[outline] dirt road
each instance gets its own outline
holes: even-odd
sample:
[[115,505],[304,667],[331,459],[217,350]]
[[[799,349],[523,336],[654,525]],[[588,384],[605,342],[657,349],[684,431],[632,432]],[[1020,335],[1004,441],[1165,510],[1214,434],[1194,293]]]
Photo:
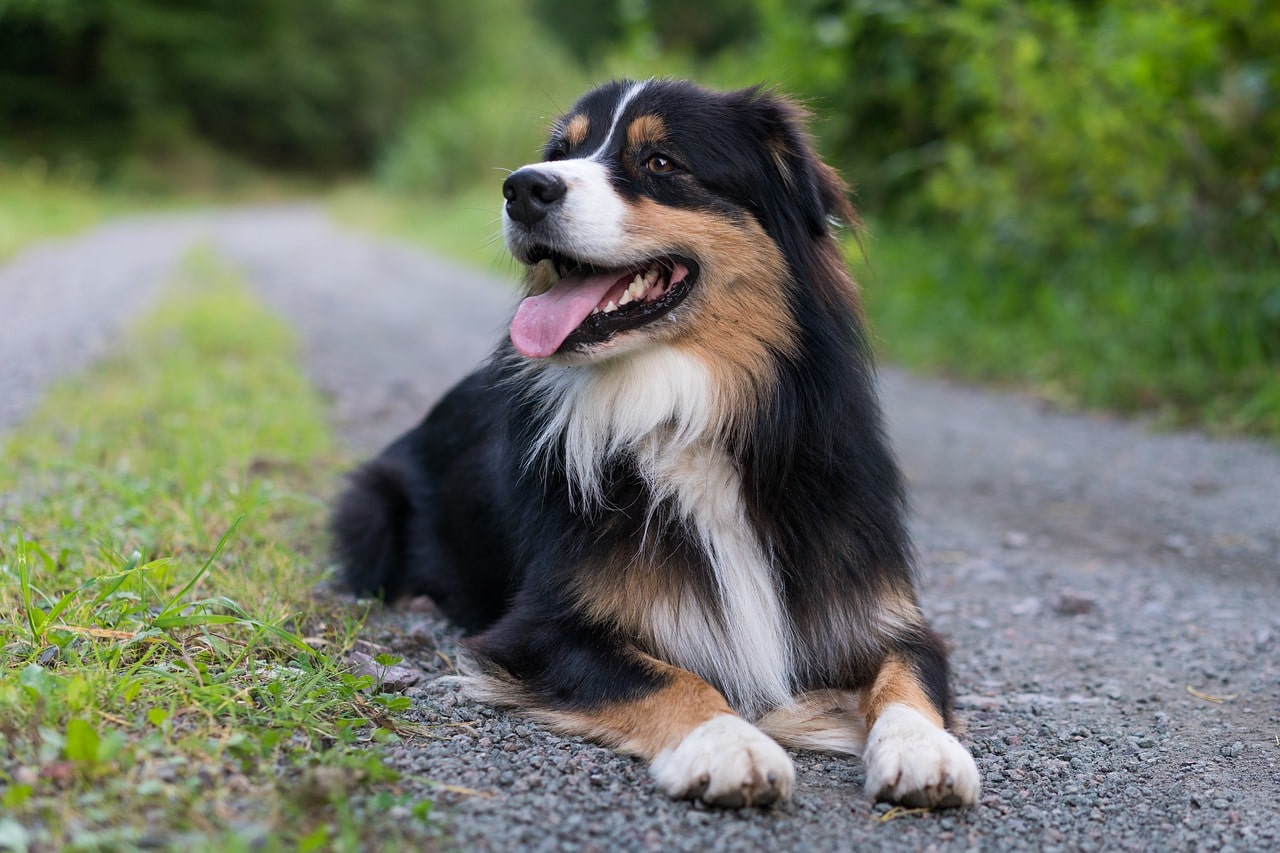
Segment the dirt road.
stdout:
[[[388,746],[388,760],[415,777],[487,792],[483,797],[422,787],[438,801],[447,844],[467,849],[942,849],[1277,849],[1280,837],[1280,452],[1257,444],[1148,433],[1141,425],[1047,411],[1031,400],[965,389],[884,370],[884,387],[896,444],[912,481],[926,610],[953,645],[960,711],[985,782],[981,806],[967,811],[890,817],[862,799],[859,762],[814,754],[798,754],[799,786],[793,803],[771,811],[714,812],[662,798],[638,764],[477,705],[429,683],[410,688],[416,720],[446,725],[440,738]],[[130,220],[26,253],[0,269],[0,429],[19,420],[51,378],[79,368],[107,350],[124,321],[148,305],[186,248],[203,241],[245,274],[272,307],[295,324],[304,338],[310,374],[333,401],[334,422],[356,451],[370,452],[418,418],[437,395],[483,356],[501,333],[513,296],[504,280],[337,228],[314,208],[294,207]],[[381,619],[370,639],[391,645],[428,674],[443,672],[453,637],[427,613],[402,612]]]

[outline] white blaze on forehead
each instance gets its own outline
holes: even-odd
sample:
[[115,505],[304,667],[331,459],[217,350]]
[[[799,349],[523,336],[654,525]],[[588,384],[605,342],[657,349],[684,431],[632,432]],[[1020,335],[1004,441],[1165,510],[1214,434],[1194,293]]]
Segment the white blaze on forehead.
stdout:
[[[519,172],[530,170],[560,178],[567,186],[567,194],[545,225],[539,226],[548,229],[545,238],[563,253],[587,261],[595,261],[601,266],[617,266],[641,261],[642,257],[629,258],[625,225],[626,206],[613,187],[606,167],[598,162],[578,159],[526,165]],[[504,232],[509,249],[519,257],[522,244],[528,239],[525,227],[511,221],[504,204],[503,213]]]
[[599,161],[605,155],[609,148],[609,144],[614,136],[624,113],[631,102],[646,86],[647,82],[639,82],[631,85],[623,94],[614,110],[609,128],[600,146],[591,155],[586,155],[588,159]]

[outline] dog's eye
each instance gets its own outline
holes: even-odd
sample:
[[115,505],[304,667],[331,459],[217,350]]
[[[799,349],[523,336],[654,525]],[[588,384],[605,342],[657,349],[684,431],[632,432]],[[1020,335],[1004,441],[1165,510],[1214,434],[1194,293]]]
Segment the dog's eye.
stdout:
[[666,174],[676,171],[678,167],[673,160],[666,156],[661,154],[654,154],[647,160],[645,165],[647,170],[651,173],[658,174]]
[[545,158],[546,161],[559,161],[567,158],[567,152],[561,147],[558,146],[551,149],[546,153]]

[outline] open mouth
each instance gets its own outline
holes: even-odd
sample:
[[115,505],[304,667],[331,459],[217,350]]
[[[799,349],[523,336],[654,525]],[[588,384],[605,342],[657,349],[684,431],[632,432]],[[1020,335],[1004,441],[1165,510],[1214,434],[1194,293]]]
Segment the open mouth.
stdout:
[[548,292],[526,298],[518,308],[510,330],[512,342],[520,353],[529,357],[543,357],[606,341],[620,333],[644,326],[662,317],[684,300],[697,278],[698,267],[692,260],[676,256],[661,256],[636,265],[617,268],[604,268],[586,263],[554,251],[540,249],[530,253],[529,263],[547,262],[553,265],[560,279]]

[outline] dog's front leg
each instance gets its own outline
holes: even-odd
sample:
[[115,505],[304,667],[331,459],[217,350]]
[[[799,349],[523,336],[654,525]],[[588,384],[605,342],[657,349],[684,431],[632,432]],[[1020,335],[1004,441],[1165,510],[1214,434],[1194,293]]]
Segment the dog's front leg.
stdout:
[[626,648],[619,648],[599,636],[552,648],[504,647],[491,635],[479,638],[473,647],[498,668],[477,697],[516,707],[562,733],[585,737],[646,760],[661,791],[674,798],[697,799],[723,807],[762,806],[790,798],[795,773],[790,759],[779,744],[733,712],[720,693],[697,675]]
[[699,799],[716,806],[766,805],[789,798],[794,782],[794,767],[782,747],[754,726],[732,712],[721,694],[694,674],[653,661],[664,673],[668,682],[648,696],[635,700],[620,702],[595,714],[595,724],[614,729],[621,737],[619,747],[650,762],[651,771],[659,787],[672,798]]
[[535,714],[560,731],[587,737],[646,760],[659,788],[675,799],[700,799],[708,804],[725,807],[762,806],[789,799],[794,781],[794,767],[782,747],[749,722],[734,714],[721,694],[703,680],[686,671],[637,654],[637,658],[655,678],[656,686],[640,695],[620,696],[602,701],[586,709],[547,711]]
[[[952,807],[976,804],[980,788],[979,775],[975,762],[967,750],[945,727],[946,709],[938,707],[921,675],[921,661],[904,656],[891,656],[884,661],[873,684],[861,692],[868,733],[863,759],[866,771],[866,792],[870,797],[921,807]],[[939,650],[934,657],[939,661],[944,660]]]

